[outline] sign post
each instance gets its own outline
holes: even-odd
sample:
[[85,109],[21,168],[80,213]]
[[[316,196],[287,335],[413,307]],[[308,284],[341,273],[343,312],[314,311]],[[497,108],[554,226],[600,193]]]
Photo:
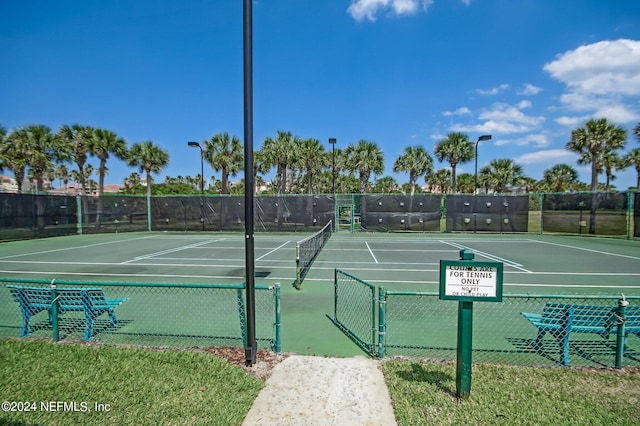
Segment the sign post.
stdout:
[[469,397],[471,386],[472,349],[473,309],[473,301],[485,301],[502,302],[503,274],[503,264],[498,262],[484,262],[474,261],[475,256],[473,252],[463,248],[460,252],[460,261],[440,260],[440,286],[439,299],[444,300],[458,300],[457,366],[456,375],[456,396],[460,399],[465,399]]

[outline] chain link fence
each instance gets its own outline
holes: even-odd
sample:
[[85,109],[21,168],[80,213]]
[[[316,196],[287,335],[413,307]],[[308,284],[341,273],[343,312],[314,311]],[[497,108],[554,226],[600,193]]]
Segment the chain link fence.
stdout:
[[[261,195],[255,197],[255,232],[288,231],[315,232],[333,220],[338,231],[344,223],[351,231],[358,230],[379,232],[471,232],[512,233],[516,232],[608,235],[625,238],[640,237],[640,192],[589,192],[585,193],[552,193],[471,195],[459,194],[416,194],[412,196],[400,194],[340,194],[336,203],[332,195]],[[242,231],[244,227],[244,196],[224,195],[153,196],[149,199],[145,196],[110,194],[102,197],[0,193],[0,241],[78,234],[138,231]]]
[[[108,344],[120,344],[156,347],[200,347],[223,346],[244,347],[246,338],[246,302],[244,285],[194,284],[164,284],[30,280],[0,278],[0,335],[11,337],[28,337],[75,341],[88,340]],[[259,347],[280,352],[280,286],[256,286],[256,336]]]
[[334,314],[332,320],[336,326],[342,330],[348,337],[369,355],[374,355],[377,350],[376,345],[376,311],[377,305],[374,286],[348,273],[336,269],[334,277]]
[[[620,296],[602,295],[503,295],[503,302],[477,302],[473,304],[473,359],[478,362],[519,365],[558,365],[612,367],[617,365],[618,357],[622,356],[622,365],[640,366],[640,297],[628,297],[623,321],[619,313]],[[352,339],[366,342],[362,347],[372,356],[376,346],[378,358],[400,356],[432,359],[439,361],[455,361],[457,356],[458,301],[440,301],[438,293],[387,291],[380,286],[378,298],[374,298],[375,287],[342,271],[336,270],[335,281],[336,306],[334,322]],[[625,336],[618,336],[618,324],[625,323]],[[377,315],[371,315],[372,304],[377,306]],[[551,311],[560,305],[560,310]]]

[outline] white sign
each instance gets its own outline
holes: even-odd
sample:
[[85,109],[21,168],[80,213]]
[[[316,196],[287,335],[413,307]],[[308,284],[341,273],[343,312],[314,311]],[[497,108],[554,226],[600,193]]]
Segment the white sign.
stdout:
[[475,266],[448,264],[444,272],[445,284],[445,296],[477,297],[484,298],[486,297],[493,298],[497,296],[498,279],[498,268],[490,266]]

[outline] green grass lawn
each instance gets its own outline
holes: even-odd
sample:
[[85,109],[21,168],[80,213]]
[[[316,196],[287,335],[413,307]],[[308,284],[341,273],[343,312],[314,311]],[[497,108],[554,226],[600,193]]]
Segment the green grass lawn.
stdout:
[[[2,400],[36,404],[31,412],[0,411],[0,424],[19,425],[130,425],[151,424],[174,425],[240,425],[263,386],[263,381],[213,355],[185,350],[157,350],[77,344],[55,344],[41,340],[24,340],[1,338],[0,346],[0,396]],[[640,375],[634,372],[597,369],[544,368],[503,366],[484,364],[474,364],[470,398],[460,402],[455,399],[455,365],[448,363],[429,363],[407,360],[391,360],[381,363],[393,402],[398,425],[496,424],[513,425],[628,425],[637,424],[640,414]]]
[[625,371],[522,367],[477,364],[473,366],[471,392],[468,399],[460,401],[456,400],[456,366],[451,363],[427,363],[395,360],[383,362],[383,370],[394,406],[398,425],[458,425],[463,424],[486,425],[635,425],[640,417],[640,374]]
[[[2,400],[29,404],[30,412],[10,412],[0,411],[0,424],[23,425],[141,425],[146,424],[169,425],[240,425],[265,382],[215,356],[189,351],[163,351],[104,346],[92,346],[76,344],[53,344],[45,341],[8,339],[2,338],[0,343],[0,396]],[[61,411],[46,411],[45,406]],[[65,402],[70,405],[57,405]]]

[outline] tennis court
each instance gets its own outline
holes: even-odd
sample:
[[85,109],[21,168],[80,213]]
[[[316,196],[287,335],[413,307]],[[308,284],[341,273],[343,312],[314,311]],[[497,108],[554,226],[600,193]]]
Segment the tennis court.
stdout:
[[[523,234],[389,234],[340,232],[333,234],[315,260],[299,291],[292,286],[296,279],[296,243],[311,233],[260,233],[255,236],[256,286],[271,286],[279,282],[282,290],[282,351],[343,357],[362,354],[361,350],[328,320],[334,309],[334,269],[338,268],[374,285],[397,291],[438,292],[439,259],[457,259],[461,248],[473,249],[477,259],[504,262],[504,294],[573,294],[640,295],[640,244],[632,240]],[[71,236],[2,243],[0,254],[0,277],[9,278],[185,284],[242,284],[244,280],[244,235],[240,233],[195,233],[143,232]],[[189,317],[189,312],[182,312],[174,321]]]

